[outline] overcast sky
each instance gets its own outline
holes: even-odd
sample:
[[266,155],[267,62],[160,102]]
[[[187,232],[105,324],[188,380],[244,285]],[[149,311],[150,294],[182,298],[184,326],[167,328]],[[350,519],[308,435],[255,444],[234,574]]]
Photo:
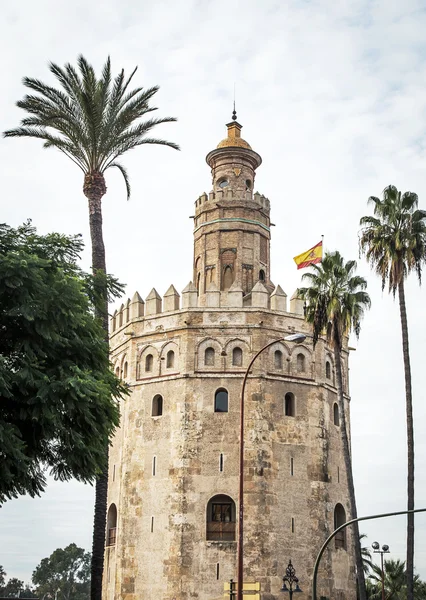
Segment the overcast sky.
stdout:
[[[132,200],[126,203],[124,185],[118,172],[107,173],[108,192],[103,201],[108,270],[126,284],[129,297],[137,290],[145,298],[153,286],[163,295],[172,282],[180,292],[192,277],[192,216],[195,199],[212,186],[205,156],[226,134],[225,124],[231,117],[234,81],[236,85],[238,119],[244,126],[242,135],[263,158],[254,187],[270,199],[272,219],[272,280],[291,295],[301,279],[291,258],[317,243],[323,233],[327,250],[339,249],[346,259],[358,259],[358,219],[370,211],[366,200],[389,184],[419,193],[420,206],[426,209],[426,8],[424,0],[243,0],[189,0],[62,2],[24,0],[2,6],[0,130],[16,127],[23,114],[13,104],[25,94],[20,80],[24,75],[51,81],[47,62],[74,62],[80,52],[99,69],[110,53],[114,70],[139,68],[133,83],[144,86],[161,85],[155,100],[159,116],[176,115],[179,123],[162,125],[155,133],[181,144],[182,151],[146,146],[133,151],[124,159],[132,180]],[[398,304],[380,289],[380,283],[361,259],[358,272],[367,277],[373,304],[351,358],[353,457],[359,516],[406,508],[406,446],[404,381]],[[40,232],[82,233],[89,245],[87,202],[82,192],[82,174],[69,160],[34,140],[2,140],[0,144],[2,175],[2,220],[15,227],[30,217]],[[41,499],[23,498],[7,502],[0,510],[0,561],[9,575],[29,581],[36,564],[54,550],[74,542],[90,550],[94,489],[75,483],[52,483]],[[416,507],[426,507],[426,406],[424,399],[425,293],[411,277],[406,289],[412,365],[416,446]],[[361,525],[370,545],[375,539],[390,546],[392,558],[405,558],[405,517]],[[426,580],[426,514],[416,517],[416,569]],[[88,252],[84,253],[83,267],[90,268]]]

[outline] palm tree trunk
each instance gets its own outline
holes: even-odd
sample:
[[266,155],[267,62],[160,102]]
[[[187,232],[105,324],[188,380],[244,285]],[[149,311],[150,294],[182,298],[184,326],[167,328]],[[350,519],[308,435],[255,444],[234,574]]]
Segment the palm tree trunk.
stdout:
[[[407,317],[405,299],[404,280],[401,280],[398,287],[402,335],[403,355],[405,378],[406,406],[407,440],[408,467],[407,480],[407,510],[414,510],[414,441],[413,420],[412,397],[411,374]],[[414,596],[414,513],[407,515],[407,554],[406,565],[407,587],[407,600],[413,600]]]
[[[105,179],[101,173],[86,174],[83,190],[89,202],[89,217],[92,248],[92,268],[94,276],[94,285],[97,298],[95,309],[96,315],[100,320],[105,333],[105,338],[108,342],[108,310],[105,249],[103,240],[102,221],[102,198],[106,191]],[[94,520],[92,547],[91,580],[91,600],[102,600],[102,583],[104,559],[106,528],[108,479],[108,458],[109,442],[105,439],[105,464],[103,472],[99,475],[96,482]]]
[[[338,402],[339,406],[340,426],[345,466],[346,471],[350,505],[351,519],[357,518],[357,514],[354,483],[353,478],[352,465],[347,428],[346,421],[346,415],[344,402],[341,354],[340,344],[335,342],[334,347],[334,351],[336,370],[336,378]],[[357,521],[352,527],[356,566],[359,597],[360,600],[367,600],[365,584],[364,570],[359,535],[359,529]]]

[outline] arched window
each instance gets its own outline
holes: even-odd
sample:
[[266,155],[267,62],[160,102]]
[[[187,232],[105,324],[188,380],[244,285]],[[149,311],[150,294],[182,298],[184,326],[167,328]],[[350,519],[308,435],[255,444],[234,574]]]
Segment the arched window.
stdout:
[[[334,516],[334,529],[335,529],[342,525],[346,522],[346,515],[344,507],[339,503],[335,505]],[[335,538],[335,548],[341,548],[346,549],[346,527],[336,534]]]
[[156,416],[154,417],[161,416],[163,413],[163,400],[162,396],[157,394],[153,399],[152,404],[152,416]]
[[242,366],[242,361],[243,353],[241,348],[237,347],[235,347],[232,352],[232,365],[235,366]]
[[174,351],[171,350],[167,352],[166,361],[166,368],[173,368],[174,366],[174,360],[175,356]]
[[278,370],[282,370],[283,366],[283,355],[281,351],[280,350],[276,350],[274,354],[274,368]]
[[115,504],[111,504],[108,510],[107,521],[107,546],[111,546],[115,545],[116,541],[117,514],[117,509]]
[[201,276],[201,273],[198,273],[197,278],[197,291],[199,295],[200,293]]
[[214,408],[214,412],[228,412],[228,393],[226,389],[221,388],[216,391],[215,396]]
[[127,360],[124,364],[123,369],[123,378],[126,379],[128,375],[128,365]]
[[262,268],[259,272],[259,280],[263,282],[265,281],[265,272]]
[[146,357],[145,362],[145,371],[147,372],[151,372],[153,368],[153,356],[152,354],[148,354]]
[[120,375],[120,369],[118,365],[115,370],[115,374],[117,378],[118,377],[119,379]]
[[295,398],[293,393],[289,392],[285,394],[285,401],[284,399],[285,406],[284,408],[285,416],[289,416],[294,417],[295,415]]
[[302,353],[298,353],[296,358],[297,364],[297,370],[300,374],[301,373],[305,372],[305,357]]
[[215,362],[215,350],[211,347],[210,347],[205,350],[205,366],[214,366]]
[[331,365],[329,361],[326,361],[326,377],[327,379],[331,379]]
[[236,509],[234,501],[229,496],[223,495],[217,495],[210,500],[207,507],[206,539],[213,541],[235,541],[236,527]]
[[225,290],[229,289],[232,285],[233,281],[233,272],[231,266],[229,266],[229,265],[225,267],[223,274],[223,289]]
[[339,426],[340,422],[339,415],[339,408],[337,403],[334,403],[333,412],[334,424],[337,426]]

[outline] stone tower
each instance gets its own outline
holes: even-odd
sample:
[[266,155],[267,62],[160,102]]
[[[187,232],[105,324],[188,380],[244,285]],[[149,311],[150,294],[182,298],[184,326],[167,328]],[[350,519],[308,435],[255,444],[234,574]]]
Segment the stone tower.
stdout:
[[[121,403],[121,423],[110,452],[107,533],[104,578],[104,600],[215,600],[223,597],[223,582],[236,577],[239,427],[239,398],[245,369],[256,352],[270,342],[296,332],[311,333],[303,317],[303,304],[294,294],[287,308],[287,296],[281,287],[273,285],[270,278],[270,200],[253,191],[256,170],[262,159],[241,136],[241,125],[233,118],[225,138],[206,158],[212,172],[212,190],[195,201],[193,279],[179,295],[172,284],[162,298],[154,288],[143,302],[138,292],[115,312],[111,321],[111,351],[115,371],[128,385],[132,394]],[[309,341],[300,345],[278,341],[259,357],[248,380],[245,407],[245,477],[244,580],[261,582],[263,600],[279,599],[281,579],[291,558],[304,592],[299,598],[310,598],[314,559],[324,539],[348,514],[348,490],[340,437],[333,354],[322,338],[314,349]],[[319,587],[320,595],[337,600],[352,600],[355,596],[353,562],[349,533],[337,539],[323,557]],[[347,350],[344,363],[346,406],[349,414]]]

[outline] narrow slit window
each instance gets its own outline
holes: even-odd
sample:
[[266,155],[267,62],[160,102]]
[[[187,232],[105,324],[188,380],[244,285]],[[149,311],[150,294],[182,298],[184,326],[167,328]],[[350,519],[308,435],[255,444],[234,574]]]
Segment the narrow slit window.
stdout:
[[217,563],[216,568],[216,579],[219,580],[220,571],[220,567],[219,563]]
[[114,483],[115,479],[116,469],[116,465],[114,463],[113,468],[112,480]]
[[214,348],[210,347],[205,350],[205,366],[214,366],[215,364],[215,353]]
[[153,356],[152,354],[148,354],[146,357],[145,362],[145,371],[147,372],[151,372],[153,368]]
[[283,366],[283,355],[281,351],[277,350],[274,354],[274,368],[278,370],[282,370]]
[[163,412],[163,400],[162,396],[157,394],[153,399],[152,404],[152,416],[155,417],[162,416]]
[[172,368],[174,367],[174,363],[175,357],[174,351],[171,350],[167,352],[166,363],[166,368]]
[[290,459],[290,473],[292,477],[294,474],[294,460],[292,456]]
[[[342,525],[346,522],[346,515],[344,507],[339,503],[335,505],[334,518],[334,529],[336,529]],[[339,531],[335,536],[335,548],[341,548],[346,549],[346,528]]]
[[243,356],[242,349],[238,347],[237,347],[233,349],[232,354],[232,362],[233,366],[242,366],[242,360]]
[[339,408],[337,403],[334,403],[333,411],[333,415],[334,425],[338,426],[340,425]]
[[215,394],[214,408],[214,412],[227,413],[228,411],[228,394],[227,390],[223,389],[218,389]]
[[331,365],[329,361],[327,361],[326,364],[326,377],[327,379],[331,379]]
[[154,518],[152,515],[151,520],[151,533],[153,533],[154,529]]
[[152,466],[152,475],[155,476],[156,474],[156,456],[153,457]]
[[291,520],[291,530],[293,534],[295,531],[295,521],[293,517]]
[[337,480],[339,484],[340,482],[340,469],[341,468],[337,467]]
[[219,460],[219,468],[220,472],[223,472],[224,461],[223,459],[223,455],[221,452]]
[[285,404],[285,416],[289,416],[294,417],[295,415],[295,398],[293,393],[287,392],[289,393],[286,393],[284,402]]
[[128,375],[128,365],[127,360],[124,364],[123,371],[123,378],[126,379]]

